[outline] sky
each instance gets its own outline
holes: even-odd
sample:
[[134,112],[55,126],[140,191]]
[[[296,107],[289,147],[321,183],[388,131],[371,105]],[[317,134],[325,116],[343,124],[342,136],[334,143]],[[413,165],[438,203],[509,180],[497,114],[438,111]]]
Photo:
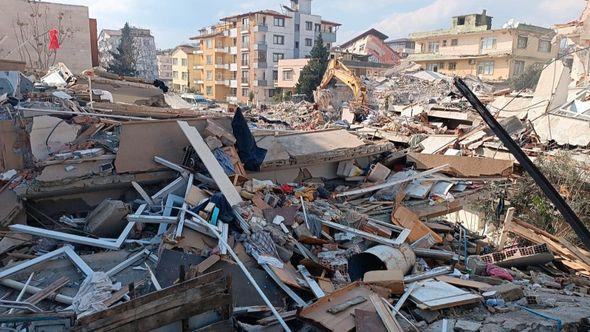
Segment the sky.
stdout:
[[[494,27],[500,28],[506,21],[512,18],[520,22],[548,27],[556,23],[564,23],[578,18],[585,5],[585,0],[313,0],[312,12],[321,15],[323,19],[343,24],[338,31],[338,45],[371,28],[375,28],[392,38],[406,37],[412,32],[449,28],[452,16],[473,13],[480,13],[484,8],[493,18]],[[233,14],[261,9],[270,9],[280,11],[282,4],[288,4],[289,0],[104,0],[50,0],[54,2],[67,3],[89,6],[90,16],[98,20],[99,30],[121,28],[127,21],[132,26],[150,29],[155,38],[157,49],[168,49],[189,41],[189,37],[196,35],[199,28],[216,23],[221,18]]]

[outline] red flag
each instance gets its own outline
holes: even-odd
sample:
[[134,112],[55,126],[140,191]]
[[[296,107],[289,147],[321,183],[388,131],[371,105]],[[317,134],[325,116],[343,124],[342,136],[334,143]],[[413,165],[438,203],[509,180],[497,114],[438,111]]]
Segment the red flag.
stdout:
[[49,32],[49,37],[50,41],[49,46],[49,50],[56,50],[60,48],[58,37],[59,33],[60,32],[56,29],[51,29]]

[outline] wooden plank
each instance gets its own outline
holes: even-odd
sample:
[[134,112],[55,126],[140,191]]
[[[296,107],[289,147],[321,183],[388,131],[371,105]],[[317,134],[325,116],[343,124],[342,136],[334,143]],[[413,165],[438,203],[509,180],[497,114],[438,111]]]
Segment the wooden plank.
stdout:
[[232,302],[229,288],[231,283],[230,276],[225,274],[221,271],[215,271],[185,282],[137,298],[131,301],[123,303],[112,308],[83,317],[78,320],[79,325],[75,330],[82,331],[142,331],[149,330],[208,311],[222,309],[223,313],[231,309]]
[[[123,298],[130,290],[130,284],[123,287],[118,291],[112,294],[110,298],[103,302],[108,308]],[[145,282],[146,281],[142,279],[135,282],[134,283],[134,287],[136,288],[142,286]]]
[[413,213],[410,209],[402,205],[398,205],[392,214],[391,218],[393,223],[395,224],[411,230],[411,232],[408,237],[409,241],[413,243],[426,235],[430,233],[434,239],[436,243],[441,243],[442,239],[439,235],[426,226],[423,222],[421,222],[417,215]]
[[220,260],[220,256],[218,255],[211,255],[203,261],[196,266],[196,270],[197,276],[203,273],[208,269],[218,262]]
[[43,290],[29,297],[24,301],[32,304],[36,304],[45,299],[54,295],[59,289],[63,287],[70,282],[69,278],[62,276],[43,289]]
[[499,249],[503,249],[505,244],[506,238],[506,226],[511,224],[515,211],[515,207],[509,207],[507,211],[504,221],[504,222],[501,227],[500,236],[498,244]]
[[370,299],[377,313],[381,319],[386,328],[388,332],[400,332],[405,331],[401,327],[397,321],[393,316],[390,310],[385,305],[382,299],[379,295],[375,294],[371,294]]
[[185,121],[176,121],[203,163],[231,206],[239,205],[243,200],[225,173],[221,166],[200,135],[196,128],[192,127]]
[[441,276],[435,277],[436,280],[445,282],[455,286],[469,288],[481,291],[491,287],[491,285],[483,282],[481,282],[470,280],[466,280],[449,276],[443,275],[445,276]]

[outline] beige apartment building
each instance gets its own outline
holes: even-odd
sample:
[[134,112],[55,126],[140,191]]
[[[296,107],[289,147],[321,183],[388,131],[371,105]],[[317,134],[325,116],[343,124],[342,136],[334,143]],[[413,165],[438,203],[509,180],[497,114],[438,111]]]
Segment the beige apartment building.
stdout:
[[305,58],[309,54],[317,37],[320,33],[329,48],[336,42],[336,33],[340,24],[322,20],[321,16],[311,14],[311,0],[292,0],[289,6],[282,6],[283,12],[264,10],[245,13],[223,18],[219,24],[199,30],[199,34],[191,39],[198,42],[197,55],[195,67],[202,77],[197,86],[207,98],[234,103],[247,103],[252,93],[254,103],[267,103],[277,92],[279,81],[279,61],[285,59]]
[[296,93],[295,89],[299,79],[302,70],[306,66],[310,59],[306,58],[300,59],[286,59],[280,60],[278,65],[279,71],[277,87],[283,90],[283,92],[289,91],[293,94]]
[[172,62],[172,90],[176,92],[183,93],[190,91],[189,80],[190,82],[189,67],[190,64],[195,61],[193,56],[195,48],[189,45],[182,45],[175,48],[171,54]]
[[506,24],[502,29],[492,29],[492,17],[487,15],[485,9],[482,14],[473,14],[453,17],[451,28],[427,32],[418,32],[410,35],[416,46],[415,53],[408,56],[408,60],[421,65],[424,69],[457,76],[478,75],[483,79],[496,81],[503,80],[522,73],[529,66],[536,63],[544,63],[558,55],[558,47],[552,41],[555,35],[554,31],[550,29],[526,24]]

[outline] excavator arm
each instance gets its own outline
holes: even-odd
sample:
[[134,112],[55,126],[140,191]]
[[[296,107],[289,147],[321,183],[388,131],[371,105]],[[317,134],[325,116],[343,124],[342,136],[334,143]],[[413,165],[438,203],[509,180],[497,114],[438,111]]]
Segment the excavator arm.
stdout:
[[354,72],[344,65],[340,59],[331,59],[318,89],[326,89],[333,78],[337,78],[349,87],[353,91],[354,97],[354,103],[358,106],[364,106],[367,101],[367,97],[366,88],[360,79],[354,73]]

